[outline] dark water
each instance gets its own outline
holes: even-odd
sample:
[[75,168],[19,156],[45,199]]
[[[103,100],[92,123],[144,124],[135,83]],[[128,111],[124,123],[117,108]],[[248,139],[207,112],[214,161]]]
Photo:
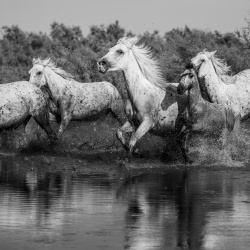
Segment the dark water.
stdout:
[[250,245],[250,172],[248,168],[226,167],[221,168],[211,167],[158,167],[156,163],[147,163],[146,169],[142,164],[134,164],[128,167],[120,166],[116,163],[108,164],[101,162],[79,162],[72,166],[72,161],[67,164],[67,159],[47,165],[39,158],[26,159],[2,156],[0,160],[0,250],[11,249],[85,249],[89,250],[102,249],[114,250],[125,249],[141,250],[170,249],[249,249]]

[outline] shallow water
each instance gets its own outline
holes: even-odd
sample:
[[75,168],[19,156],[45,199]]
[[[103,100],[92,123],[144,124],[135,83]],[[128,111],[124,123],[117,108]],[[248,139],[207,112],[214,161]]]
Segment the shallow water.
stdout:
[[143,250],[170,249],[249,249],[250,243],[250,172],[247,166],[243,168],[233,167],[204,167],[165,166],[153,161],[144,164],[142,160],[126,166],[114,162],[108,163],[104,161],[92,162],[61,158],[51,162],[40,157],[0,156],[0,249],[85,249],[89,250],[102,249],[114,250],[123,249]]

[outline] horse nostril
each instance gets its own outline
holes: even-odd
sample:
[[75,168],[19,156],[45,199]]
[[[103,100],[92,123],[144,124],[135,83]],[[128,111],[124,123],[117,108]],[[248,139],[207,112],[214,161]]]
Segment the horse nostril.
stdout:
[[181,86],[180,85],[177,89],[177,91],[180,95],[182,93],[184,88]]
[[101,59],[98,61],[98,65],[103,66],[105,66],[107,63],[105,59]]

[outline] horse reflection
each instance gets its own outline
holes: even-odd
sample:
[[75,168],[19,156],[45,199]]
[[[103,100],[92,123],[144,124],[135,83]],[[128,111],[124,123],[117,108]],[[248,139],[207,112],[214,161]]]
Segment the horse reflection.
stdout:
[[[127,249],[149,249],[171,247],[181,247],[193,249],[199,249],[204,246],[206,233],[207,217],[209,213],[220,211],[221,206],[211,206],[211,203],[216,201],[213,197],[213,193],[222,189],[221,179],[215,182],[210,180],[209,174],[195,173],[189,170],[175,171],[169,171],[163,174],[140,174],[131,172],[127,177],[129,179],[123,181],[123,186],[124,192],[119,198],[127,197],[128,201],[128,207],[125,216],[126,222],[125,245]],[[229,194],[227,202],[232,203],[233,191],[230,187],[227,191]],[[211,191],[204,196],[204,192],[208,190]],[[121,186],[118,191],[121,194]],[[228,193],[223,194],[228,196]]]

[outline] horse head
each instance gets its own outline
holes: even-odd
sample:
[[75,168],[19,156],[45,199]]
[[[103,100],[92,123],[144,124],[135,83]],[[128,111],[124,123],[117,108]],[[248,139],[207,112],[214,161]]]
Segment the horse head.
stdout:
[[29,72],[30,76],[29,82],[39,87],[40,88],[44,86],[48,87],[48,82],[53,82],[58,81],[58,77],[61,78],[68,80],[72,80],[73,79],[73,75],[56,66],[56,63],[55,63],[49,58],[42,60],[39,58],[37,59],[33,59],[33,66],[30,70]]
[[40,88],[46,85],[47,82],[45,77],[44,66],[41,59],[39,58],[35,59],[33,59],[33,65],[31,69],[29,71],[30,77],[29,82],[35,85]]
[[194,69],[198,72],[199,72],[200,68],[202,67],[200,66],[204,66],[207,64],[205,63],[211,62],[211,57],[212,59],[213,55],[218,51],[216,50],[212,52],[209,52],[205,50],[202,50],[204,51],[198,53],[196,56],[191,59],[191,64]]
[[195,70],[191,68],[190,69],[186,69],[180,76],[181,76],[181,79],[179,84],[177,88],[177,90],[178,94],[183,95],[188,89],[192,88],[194,81],[196,81],[198,80],[196,76]]
[[152,84],[165,90],[166,85],[164,76],[163,76],[160,64],[153,53],[150,47],[149,47],[143,43],[137,44],[141,39],[137,37],[128,38],[130,37],[124,37],[119,39],[116,45],[110,49],[108,53],[97,62],[97,66],[100,73],[105,73],[108,71],[115,71],[120,70],[126,72],[131,75],[138,74],[142,75],[146,80]]
[[130,60],[129,59],[132,47],[140,40],[136,37],[132,38],[125,37],[120,39],[119,39],[116,45],[109,49],[109,52],[104,56],[100,59],[98,60],[97,65],[99,72],[104,73],[108,71],[117,71],[126,69],[127,66]]

